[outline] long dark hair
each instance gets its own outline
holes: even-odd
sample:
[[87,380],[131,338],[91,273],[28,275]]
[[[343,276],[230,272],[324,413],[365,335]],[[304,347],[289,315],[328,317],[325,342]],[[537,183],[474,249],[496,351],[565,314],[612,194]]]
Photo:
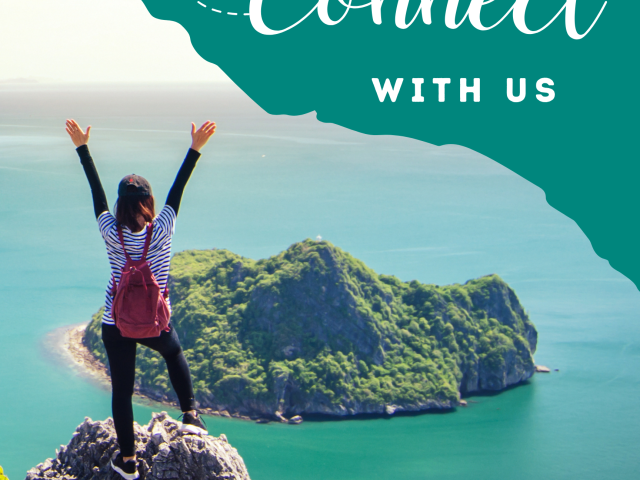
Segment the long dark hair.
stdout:
[[141,196],[143,195],[127,195],[118,198],[115,208],[115,217],[117,222],[127,227],[133,232],[138,232],[142,230],[146,224],[152,221],[155,216],[155,206],[154,197],[151,195]]

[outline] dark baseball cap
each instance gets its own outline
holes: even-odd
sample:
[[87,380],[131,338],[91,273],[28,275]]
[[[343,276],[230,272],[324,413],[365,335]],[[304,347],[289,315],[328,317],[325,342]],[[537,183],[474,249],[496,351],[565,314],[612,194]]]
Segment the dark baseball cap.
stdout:
[[152,191],[151,186],[147,180],[139,175],[132,174],[124,177],[120,182],[118,189],[118,193],[119,197],[128,196],[152,196]]

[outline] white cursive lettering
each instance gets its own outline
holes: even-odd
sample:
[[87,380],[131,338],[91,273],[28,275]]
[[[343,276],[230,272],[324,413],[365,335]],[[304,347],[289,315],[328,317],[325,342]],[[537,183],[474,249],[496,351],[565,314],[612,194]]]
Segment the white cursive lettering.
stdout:
[[[577,31],[576,22],[576,10],[577,0],[567,0],[560,10],[541,28],[537,30],[531,30],[526,23],[526,13],[530,0],[516,0],[506,13],[493,25],[485,26],[480,19],[482,7],[494,2],[494,0],[471,0],[468,8],[461,20],[456,20],[460,0],[447,0],[444,22],[449,29],[458,29],[467,19],[476,30],[483,31],[491,30],[500,24],[511,14],[514,24],[519,31],[528,35],[540,33],[549,27],[564,11],[565,19],[565,28],[570,38],[578,40],[582,39],[592,30],[604,11],[607,1],[602,6],[598,14],[586,31],[581,34]],[[326,25],[331,26],[338,24],[346,17],[350,10],[362,9],[370,6],[373,23],[377,25],[382,24],[382,7],[384,0],[370,0],[367,4],[352,5],[353,0],[334,0],[342,5],[345,9],[343,15],[337,20],[331,19],[328,12],[330,0],[318,0],[315,6],[299,20],[288,27],[278,30],[272,29],[265,24],[262,17],[262,9],[264,0],[250,0],[249,15],[253,28],[258,32],[265,35],[274,35],[286,32],[300,24],[316,11],[320,20]],[[407,22],[407,11],[412,0],[396,0],[395,23],[398,28],[405,29],[412,25],[421,13],[422,22],[427,25],[431,25],[432,21],[431,11],[434,0],[421,0],[417,10],[413,17]]]

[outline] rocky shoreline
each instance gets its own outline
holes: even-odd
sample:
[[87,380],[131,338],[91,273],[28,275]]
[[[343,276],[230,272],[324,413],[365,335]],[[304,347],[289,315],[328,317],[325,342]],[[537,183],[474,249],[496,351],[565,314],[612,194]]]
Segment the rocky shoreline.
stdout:
[[[84,334],[87,324],[69,328],[65,333],[63,345],[65,352],[73,361],[76,367],[82,369],[85,374],[96,380],[102,385],[110,388],[110,379],[107,369],[91,352],[83,342]],[[295,415],[288,419],[282,415],[267,416],[263,414],[244,415],[236,412],[230,412],[226,409],[215,409],[207,407],[199,407],[199,411],[206,415],[240,419],[265,424],[273,421],[283,423],[295,425],[302,423],[304,418],[300,415]],[[385,405],[373,410],[362,411],[361,414],[390,415],[400,412],[437,411],[450,410],[459,405],[450,404],[444,405],[435,402],[431,402],[424,405],[415,405],[409,408],[395,405]],[[145,401],[176,409],[179,409],[179,405],[161,393],[141,387],[136,385],[134,394]],[[342,417],[351,412],[341,410],[323,412],[330,416]],[[466,402],[461,401],[459,406],[466,406]]]
[[[74,367],[100,385],[110,389],[110,379],[108,371],[104,364],[97,359],[86,346],[83,341],[84,333],[88,323],[68,327],[63,333],[61,339],[52,343],[57,343],[62,349],[63,356],[71,360]],[[244,415],[233,413],[223,409],[217,410],[205,407],[199,407],[199,411],[205,415],[254,421],[258,423],[268,423],[275,420],[282,423],[295,424],[300,424],[303,420],[301,416],[297,415],[287,419],[283,417],[270,418],[260,415]],[[136,386],[134,394],[143,400],[164,406],[179,409],[179,405],[162,394]]]
[[[71,359],[75,367],[85,375],[102,386],[110,389],[110,380],[108,371],[104,364],[96,358],[83,342],[84,335],[87,323],[79,325],[75,325],[65,330],[60,343],[64,351],[64,356]],[[301,415],[296,415],[286,418],[278,412],[271,417],[263,413],[245,414],[235,412],[223,407],[218,409],[207,407],[199,407],[200,411],[206,415],[233,418],[261,423],[268,423],[273,421],[291,424],[299,424],[303,422]],[[434,401],[424,405],[399,406],[395,405],[384,405],[372,410],[362,410],[358,413],[365,414],[392,415],[399,412],[418,412],[451,410],[457,407],[467,407],[468,403],[460,398],[457,404],[448,404],[444,405]],[[135,395],[144,401],[163,406],[179,409],[179,405],[163,393],[144,388],[136,384]],[[535,373],[550,371],[546,367],[536,366],[530,374],[521,379],[511,379],[513,385],[520,384]],[[347,415],[354,415],[353,411],[327,411],[322,413],[327,415],[343,417]]]

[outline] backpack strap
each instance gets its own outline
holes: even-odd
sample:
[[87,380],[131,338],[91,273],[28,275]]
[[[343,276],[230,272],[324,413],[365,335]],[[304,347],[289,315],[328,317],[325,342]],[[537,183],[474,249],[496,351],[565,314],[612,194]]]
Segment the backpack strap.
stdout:
[[144,248],[141,260],[146,260],[146,258],[150,244],[152,236],[153,228],[153,224],[151,221],[147,227],[147,236],[146,236]]
[[[153,230],[153,223],[150,223],[147,227],[147,233],[146,237],[142,256],[140,260],[146,260],[146,258],[150,244]],[[122,227],[119,223],[117,226],[118,236],[124,252],[127,261],[132,261],[126,249],[124,241]]]
[[126,250],[121,224],[118,223],[117,228],[118,236],[125,255],[127,261],[131,261],[131,259],[127,251]]

